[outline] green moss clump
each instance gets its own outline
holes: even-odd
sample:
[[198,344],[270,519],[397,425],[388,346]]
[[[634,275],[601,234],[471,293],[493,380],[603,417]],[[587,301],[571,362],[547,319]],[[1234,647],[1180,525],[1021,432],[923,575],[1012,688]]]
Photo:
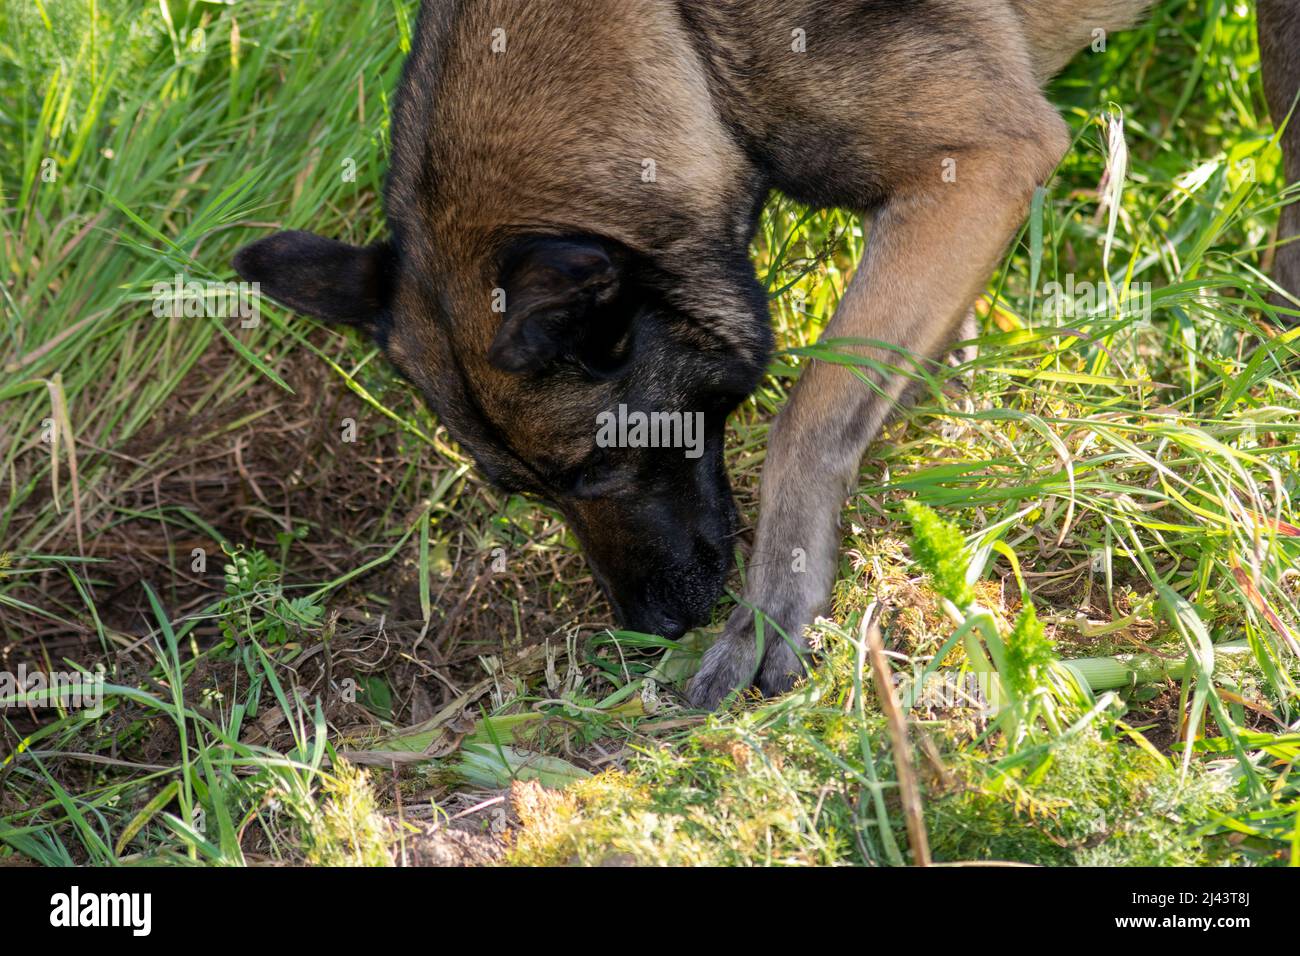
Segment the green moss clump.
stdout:
[[1141,749],[1104,740],[1099,733],[1082,733],[1055,746],[1051,762],[1030,781],[995,775],[976,753],[958,769],[964,785],[948,794],[926,802],[932,852],[936,861],[1003,860],[1045,865],[1188,866],[1243,862],[1223,838],[1205,835],[1221,814],[1235,805],[1230,788],[1223,778],[1196,768],[1182,784],[1176,770],[1160,764]]
[[[516,785],[513,803],[523,825],[514,835],[507,863],[527,865],[596,865],[624,862],[645,865],[822,865],[862,861],[854,842],[854,809],[841,796],[848,791],[856,801],[858,787],[844,785],[845,773],[805,734],[794,728],[761,734],[743,716],[739,724],[701,729],[675,744],[643,752],[626,772],[607,772],[558,792]],[[839,741],[847,754],[858,744],[855,730],[821,724],[818,735]]]
[[384,817],[378,812],[375,796],[365,771],[341,760],[335,767],[333,775],[323,775],[322,793],[324,799],[308,823],[308,863],[322,866],[388,866],[393,864],[389,848],[395,838]]

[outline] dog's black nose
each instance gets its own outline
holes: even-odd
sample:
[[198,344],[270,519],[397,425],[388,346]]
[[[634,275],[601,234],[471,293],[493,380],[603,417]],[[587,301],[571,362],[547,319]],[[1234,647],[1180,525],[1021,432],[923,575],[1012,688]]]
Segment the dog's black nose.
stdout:
[[625,600],[615,602],[620,618],[628,629],[676,640],[692,628],[706,624],[710,619],[714,605],[723,592],[726,578],[726,569],[721,550],[710,547],[700,549],[691,565],[674,567],[670,573],[657,575],[637,583],[636,592]]
[[652,608],[639,608],[632,610],[624,616],[624,627],[629,630],[656,635],[669,639],[679,638],[690,628],[690,623],[671,613]]

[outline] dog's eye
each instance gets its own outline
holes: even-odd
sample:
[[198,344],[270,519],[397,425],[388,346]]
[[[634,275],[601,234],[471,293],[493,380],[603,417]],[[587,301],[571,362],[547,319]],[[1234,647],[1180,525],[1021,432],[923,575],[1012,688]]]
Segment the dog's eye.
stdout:
[[575,485],[569,493],[570,497],[585,499],[593,499],[606,497],[624,484],[619,474],[608,474],[591,479],[582,479]]
[[565,497],[587,499],[598,498],[607,495],[622,483],[622,475],[614,464],[605,448],[597,447],[578,465],[566,470],[557,485],[557,493]]

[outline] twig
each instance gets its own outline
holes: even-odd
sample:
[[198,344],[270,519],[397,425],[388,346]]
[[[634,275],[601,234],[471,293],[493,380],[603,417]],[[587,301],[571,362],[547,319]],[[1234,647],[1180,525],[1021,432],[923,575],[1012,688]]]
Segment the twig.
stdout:
[[913,860],[918,866],[929,866],[931,861],[919,790],[914,773],[905,719],[894,694],[879,628],[871,615],[864,615],[861,627],[861,637],[867,642],[874,682],[886,719],[898,776],[899,788]]

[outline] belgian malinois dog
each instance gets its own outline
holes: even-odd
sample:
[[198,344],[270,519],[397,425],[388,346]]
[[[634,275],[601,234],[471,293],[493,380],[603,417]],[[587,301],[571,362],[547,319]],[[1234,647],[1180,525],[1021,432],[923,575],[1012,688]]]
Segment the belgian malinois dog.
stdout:
[[[237,272],[298,313],[358,326],[373,336],[494,484],[551,501],[570,521],[619,619],[626,627],[673,637],[707,620],[732,565],[736,516],[723,459],[724,420],[758,384],[773,345],[768,306],[746,253],[765,199],[773,188],[813,207],[843,207],[872,216],[869,245],[826,336],[891,343],[896,349],[860,348],[879,363],[898,365],[900,350],[919,363],[941,358],[1025,216],[1035,188],[1047,181],[1071,143],[1067,126],[1042,93],[1043,84],[1098,35],[1134,24],[1152,0],[426,0],[395,102],[386,207],[392,238],[362,249],[304,232],[279,232],[239,251]],[[761,508],[744,597],[689,686],[692,703],[713,708],[735,687],[781,693],[803,672],[803,629],[825,605],[838,564],[838,517],[866,448],[903,394],[908,377],[880,375],[871,389],[841,364],[809,364],[771,429],[761,487]],[[1258,0],[1269,103],[1280,124],[1300,88],[1300,2]],[[600,420],[616,411],[696,417],[702,439],[696,455],[646,442],[599,442]],[[1300,241],[1277,251],[1275,279],[1293,294],[1300,291]],[[1289,177],[1300,181],[1300,120],[1285,135]],[[1284,215],[1281,236],[1300,235],[1300,203]],[[754,608],[771,621],[763,649],[756,642]]]

